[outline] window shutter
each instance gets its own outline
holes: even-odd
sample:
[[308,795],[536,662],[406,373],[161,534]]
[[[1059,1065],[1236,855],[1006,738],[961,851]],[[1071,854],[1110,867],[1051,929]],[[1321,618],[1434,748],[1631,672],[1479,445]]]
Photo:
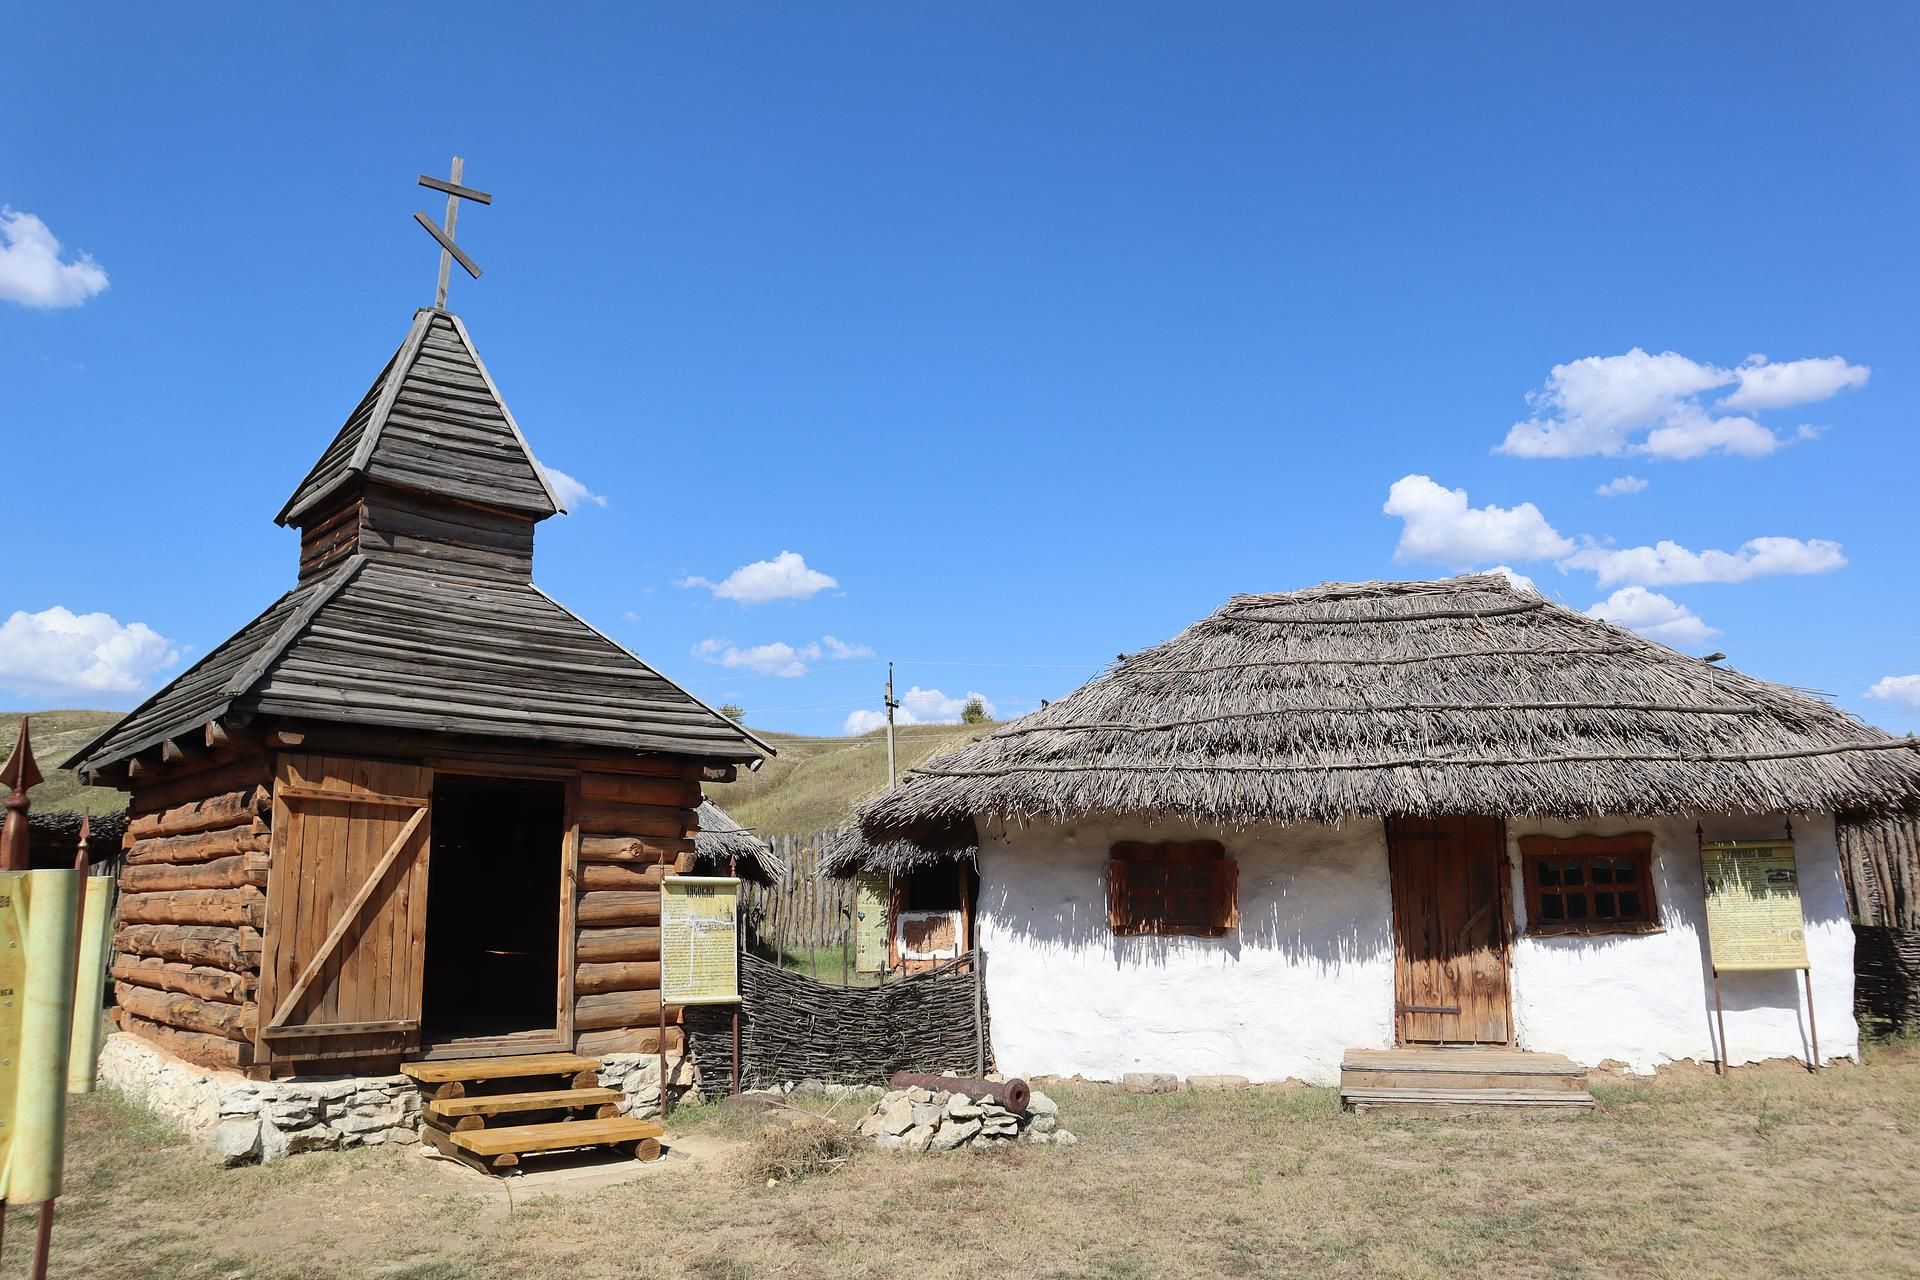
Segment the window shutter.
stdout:
[[1108,865],[1108,921],[1110,929],[1117,933],[1130,932],[1126,885],[1126,863],[1118,858],[1111,858]]
[[1237,862],[1231,858],[1223,857],[1213,864],[1212,888],[1213,892],[1213,926],[1223,932],[1239,927],[1239,914],[1237,900]]

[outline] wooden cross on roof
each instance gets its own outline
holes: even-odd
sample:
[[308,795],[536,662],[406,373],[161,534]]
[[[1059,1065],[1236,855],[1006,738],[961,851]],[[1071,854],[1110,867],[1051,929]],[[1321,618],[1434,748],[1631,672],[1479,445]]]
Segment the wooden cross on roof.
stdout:
[[416,211],[414,218],[441,246],[435,307],[440,310],[446,309],[451,262],[457,260],[472,278],[478,279],[483,272],[461,249],[454,240],[460,199],[472,200],[482,205],[490,205],[492,196],[488,193],[461,185],[463,174],[463,158],[455,155],[452,159],[449,180],[442,180],[425,175],[419,175],[418,184],[448,194],[444,228],[435,224],[424,211]]

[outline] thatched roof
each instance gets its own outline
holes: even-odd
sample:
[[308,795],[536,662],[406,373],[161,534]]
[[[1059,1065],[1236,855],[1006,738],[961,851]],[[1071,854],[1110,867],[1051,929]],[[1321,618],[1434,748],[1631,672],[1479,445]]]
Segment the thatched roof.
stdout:
[[774,852],[769,842],[753,835],[711,800],[703,799],[698,809],[698,832],[695,839],[695,859],[700,870],[709,873],[724,870],[730,858],[738,858],[742,875],[762,881],[778,880],[786,875],[787,869]]
[[30,865],[37,869],[55,869],[72,866],[77,851],[79,834],[83,820],[87,821],[89,833],[89,861],[93,864],[111,860],[120,854],[128,819],[125,813],[84,815],[81,811],[32,809],[28,814]]
[[978,816],[1008,821],[1061,820],[1098,812],[1174,817],[1216,826],[1406,815],[1584,816],[1880,810],[1920,805],[1920,739],[1894,739],[1813,696],[1700,661],[1485,574],[1438,581],[1333,583],[1298,592],[1240,596],[1164,644],[1127,657],[1065,699],[920,765],[902,786],[863,805],[857,818],[867,838],[883,844]]
[[978,852],[975,828],[969,819],[920,830],[916,839],[871,839],[856,823],[831,832],[819,864],[820,875],[845,879],[864,872],[882,872],[898,876],[940,861],[974,860]]

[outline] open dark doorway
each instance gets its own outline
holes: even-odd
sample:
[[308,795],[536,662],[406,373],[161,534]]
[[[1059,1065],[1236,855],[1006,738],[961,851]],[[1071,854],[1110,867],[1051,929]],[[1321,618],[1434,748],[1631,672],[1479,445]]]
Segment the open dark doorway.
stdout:
[[450,776],[436,779],[433,790],[422,1030],[426,1040],[494,1037],[556,1029],[557,1021],[564,806],[564,786],[558,783]]

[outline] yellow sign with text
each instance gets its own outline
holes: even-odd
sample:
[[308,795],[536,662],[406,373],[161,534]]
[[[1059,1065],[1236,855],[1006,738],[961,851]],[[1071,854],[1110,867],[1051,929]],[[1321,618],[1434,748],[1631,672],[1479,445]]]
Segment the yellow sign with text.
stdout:
[[726,877],[668,876],[663,882],[661,918],[661,987],[663,1003],[670,1006],[735,1003],[739,1002],[738,929],[739,879]]
[[1703,843],[1701,849],[1706,890],[1707,925],[1712,966],[1720,972],[1807,969],[1809,965],[1794,849],[1789,841],[1729,841]]

